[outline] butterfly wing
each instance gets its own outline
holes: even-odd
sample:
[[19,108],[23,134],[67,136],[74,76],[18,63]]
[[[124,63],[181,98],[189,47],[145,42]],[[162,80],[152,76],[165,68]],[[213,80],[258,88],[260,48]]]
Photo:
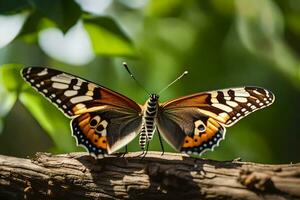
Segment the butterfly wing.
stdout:
[[128,142],[133,140],[139,132],[141,128],[141,123],[142,121],[140,117],[136,116],[132,113],[128,113],[127,110],[122,109],[118,108],[110,108],[92,112],[85,113],[76,118],[72,119],[71,126],[73,131],[73,135],[76,139],[78,144],[83,146],[91,153],[95,154],[96,156],[100,154],[110,154],[116,151],[127,144]]
[[67,117],[71,117],[100,109],[104,106],[110,106],[126,108],[139,113],[141,112],[141,107],[133,101],[126,97],[120,94],[109,89],[73,75],[53,69],[41,67],[29,67],[23,69],[21,73],[23,78],[34,88],[43,95],[61,110]]
[[274,95],[269,91],[262,88],[254,87],[245,87],[241,88],[234,88],[200,93],[172,100],[165,103],[160,106],[158,117],[158,127],[164,137],[175,149],[189,153],[201,154],[208,149],[213,149],[225,136],[226,129],[224,128],[232,125],[247,115],[257,110],[270,105],[274,102]]
[[[113,153],[131,141],[139,132],[141,124],[141,107],[133,101],[126,97],[118,93],[81,78],[54,69],[39,67],[30,67],[23,69],[21,73],[24,79],[33,87],[55,105],[68,117],[72,118],[71,125],[73,133],[77,140],[77,142],[87,148],[90,153],[99,154]],[[100,122],[93,126],[95,119],[101,119]],[[104,128],[105,124],[105,132],[96,129],[100,127]]]

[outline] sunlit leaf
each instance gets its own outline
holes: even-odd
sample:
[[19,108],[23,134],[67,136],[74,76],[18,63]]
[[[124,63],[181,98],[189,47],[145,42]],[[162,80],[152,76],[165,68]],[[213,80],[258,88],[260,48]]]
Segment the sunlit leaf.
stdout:
[[54,21],[63,32],[66,32],[77,22],[81,15],[81,9],[80,7],[75,1],[71,0],[42,0],[44,1],[36,0],[31,0],[33,7],[42,15]]
[[5,90],[2,84],[0,84],[0,133],[1,133],[4,127],[4,120],[6,116],[12,108],[15,103],[17,96],[15,92],[9,92]]
[[86,19],[84,21],[84,25],[91,39],[94,51],[97,54],[113,55],[117,55],[134,56],[135,54],[135,50],[133,45],[128,36],[124,32],[116,23],[114,20],[108,17],[96,17],[98,18]]
[[50,136],[57,147],[62,152],[69,152],[75,150],[75,139],[71,136],[71,132],[70,128],[69,121],[62,113],[49,102],[35,91],[28,86],[24,89],[22,93],[20,93],[19,98],[26,108],[30,111],[34,118],[38,121],[41,126]]
[[20,66],[12,64],[8,64],[0,66],[0,134],[4,126],[4,120],[6,116],[12,108],[17,98],[18,90],[19,92],[22,87],[23,83],[19,74]]
[[6,90],[10,92],[20,91],[23,85],[23,80],[20,75],[20,71],[22,67],[21,65],[11,64],[8,64],[0,66],[0,82],[1,86],[3,84]]

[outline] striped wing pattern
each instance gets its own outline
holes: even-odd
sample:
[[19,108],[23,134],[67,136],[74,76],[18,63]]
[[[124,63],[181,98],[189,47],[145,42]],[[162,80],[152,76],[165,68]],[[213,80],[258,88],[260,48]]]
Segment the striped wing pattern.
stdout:
[[100,87],[95,84],[84,80],[66,73],[61,72],[57,70],[47,68],[37,67],[30,67],[28,68],[24,68],[21,73],[24,79],[35,89],[42,94],[62,111],[66,116],[71,117],[79,114],[87,111],[87,109],[100,105],[93,100],[101,97]]
[[214,118],[222,124],[227,127],[231,126],[244,117],[253,112],[263,108],[270,105],[274,102],[275,98],[273,94],[269,91],[265,89],[257,87],[245,87],[241,88],[233,88],[215,91],[209,92],[206,101],[207,105],[199,106],[200,111]]

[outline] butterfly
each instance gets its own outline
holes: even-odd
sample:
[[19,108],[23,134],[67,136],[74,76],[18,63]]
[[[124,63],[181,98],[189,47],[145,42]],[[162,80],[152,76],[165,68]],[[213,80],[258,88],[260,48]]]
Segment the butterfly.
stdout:
[[140,105],[127,97],[120,94],[105,87],[79,77],[64,72],[49,68],[39,67],[28,67],[21,70],[22,76],[29,84],[60,109],[67,117],[71,118],[71,122],[72,134],[75,138],[78,145],[85,147],[90,154],[99,155],[112,154],[125,146],[139,135],[139,144],[142,150],[145,150],[145,146],[152,138],[156,130],[161,134],[165,141],[177,151],[189,154],[196,154],[200,155],[207,150],[213,150],[225,136],[226,128],[231,126],[244,117],[253,112],[270,105],[274,102],[275,98],[271,92],[265,89],[258,87],[246,87],[232,88],[198,93],[160,103],[158,94],[150,94],[148,99],[144,105]]

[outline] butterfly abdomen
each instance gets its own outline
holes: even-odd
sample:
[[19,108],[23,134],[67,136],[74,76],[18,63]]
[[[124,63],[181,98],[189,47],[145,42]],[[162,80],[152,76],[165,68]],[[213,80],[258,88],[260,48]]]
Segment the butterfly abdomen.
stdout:
[[147,102],[146,101],[145,108],[143,118],[142,131],[141,129],[140,138],[140,145],[143,150],[145,147],[146,140],[151,140],[155,131],[156,125],[155,127],[155,122],[157,114],[158,108],[158,95],[152,94]]

